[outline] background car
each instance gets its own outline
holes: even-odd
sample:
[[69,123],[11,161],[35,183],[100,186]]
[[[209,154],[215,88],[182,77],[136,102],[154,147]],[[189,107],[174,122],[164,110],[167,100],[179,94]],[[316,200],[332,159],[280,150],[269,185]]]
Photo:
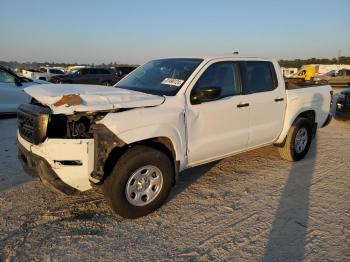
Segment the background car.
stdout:
[[342,87],[346,86],[350,86],[350,70],[348,69],[342,69],[337,72],[333,72],[329,74],[325,74],[324,76],[319,76],[316,80],[319,82],[332,85],[333,86],[338,86]]
[[33,79],[37,79],[41,80],[50,81],[51,77],[64,74],[64,70],[63,72],[61,69],[50,67],[43,67],[38,70],[33,69],[23,70],[22,71],[22,75],[25,77]]
[[347,88],[341,92],[336,102],[336,109],[334,118],[338,120],[350,120],[350,88]]
[[69,84],[67,83],[82,84],[91,84],[111,86],[117,82],[117,77],[114,70],[107,68],[79,68],[81,69],[73,70],[67,74],[55,76],[51,78],[51,82],[54,83]]
[[114,68],[116,69],[115,70],[117,75],[117,79],[118,81],[120,80],[137,68],[137,66],[118,66]]
[[33,85],[38,84],[49,83],[42,80],[35,80],[19,76],[11,70],[7,69],[6,67],[0,66],[0,115],[8,114],[12,114],[16,113],[17,107],[21,104],[26,103],[30,103],[31,97],[24,92],[24,88]]

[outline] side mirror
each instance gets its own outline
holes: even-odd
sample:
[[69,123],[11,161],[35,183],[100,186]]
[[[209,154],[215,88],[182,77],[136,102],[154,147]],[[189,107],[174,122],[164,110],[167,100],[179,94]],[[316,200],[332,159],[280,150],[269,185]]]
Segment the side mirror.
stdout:
[[201,88],[197,91],[196,91],[192,94],[191,95],[191,103],[194,104],[199,104],[203,102],[207,102],[217,100],[220,96],[222,89],[219,87],[203,87],[205,88]]
[[22,86],[22,82],[20,78],[15,78],[14,82],[16,86]]

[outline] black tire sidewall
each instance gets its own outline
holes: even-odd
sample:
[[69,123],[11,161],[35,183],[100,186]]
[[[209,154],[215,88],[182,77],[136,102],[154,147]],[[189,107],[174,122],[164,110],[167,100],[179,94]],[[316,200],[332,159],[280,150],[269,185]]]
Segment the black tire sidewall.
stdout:
[[[111,205],[114,211],[123,217],[128,218],[137,218],[152,212],[160,207],[166,199],[170,191],[173,184],[174,174],[174,169],[171,161],[163,152],[149,147],[144,146],[144,147],[131,148],[119,159],[110,176],[106,179],[104,188],[105,194]],[[154,165],[161,170],[163,178],[163,182],[162,189],[154,200],[146,206],[135,206],[128,202],[125,193],[126,184],[132,174],[141,167],[148,165]]]
[[103,81],[101,84],[105,86],[111,86],[111,83],[108,81]]
[[[298,161],[304,158],[308,152],[311,145],[312,139],[312,124],[308,120],[304,118],[300,118],[295,124],[292,136],[292,146],[291,144],[292,150],[293,158]],[[297,153],[295,149],[295,142],[296,136],[298,132],[301,128],[305,128],[307,130],[308,134],[308,139],[307,144],[303,151],[301,153]]]

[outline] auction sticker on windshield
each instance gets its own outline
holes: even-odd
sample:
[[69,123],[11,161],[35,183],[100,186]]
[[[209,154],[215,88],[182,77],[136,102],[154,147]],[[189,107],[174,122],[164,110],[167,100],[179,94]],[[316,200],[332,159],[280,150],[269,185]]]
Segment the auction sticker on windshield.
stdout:
[[161,84],[168,85],[177,86],[177,87],[181,86],[184,81],[184,80],[172,78],[165,78],[161,83]]

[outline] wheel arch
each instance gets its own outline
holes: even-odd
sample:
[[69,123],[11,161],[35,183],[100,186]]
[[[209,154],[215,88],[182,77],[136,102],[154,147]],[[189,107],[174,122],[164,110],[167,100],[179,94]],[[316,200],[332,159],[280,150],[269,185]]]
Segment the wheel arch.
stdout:
[[112,149],[107,158],[104,164],[104,175],[100,182],[102,183],[111,173],[115,164],[119,160],[121,156],[125,153],[131,148],[140,145],[151,147],[159,150],[169,157],[169,158],[173,163],[174,167],[175,175],[174,181],[176,182],[178,175],[180,167],[180,161],[176,159],[176,152],[173,143],[170,138],[163,136],[159,137],[155,137],[142,140],[134,142],[129,144],[125,144],[124,146],[117,146]]
[[304,118],[309,119],[313,126],[313,132],[316,131],[317,125],[315,128],[316,114],[315,110],[310,109],[308,110],[298,112],[293,118],[291,118],[288,122],[287,129],[285,126],[281,133],[279,137],[274,144],[276,146],[282,146],[284,143],[287,136],[289,130],[294,123],[295,123],[296,119],[300,118]]

